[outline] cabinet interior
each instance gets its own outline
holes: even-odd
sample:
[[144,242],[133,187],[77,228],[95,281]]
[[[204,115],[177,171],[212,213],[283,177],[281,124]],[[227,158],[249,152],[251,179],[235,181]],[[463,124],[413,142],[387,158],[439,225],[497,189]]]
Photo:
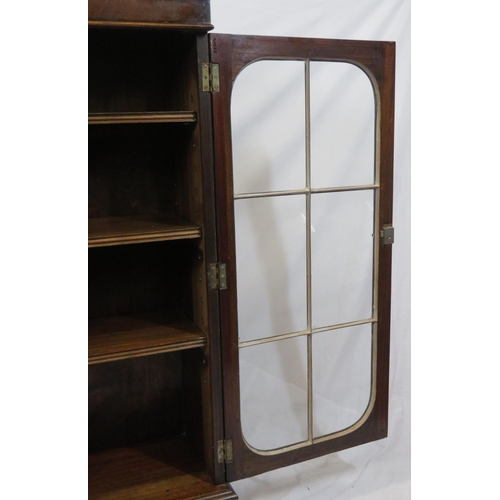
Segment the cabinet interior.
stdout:
[[176,498],[208,498],[215,494],[234,499],[225,485],[215,486],[209,476],[204,445],[204,414],[202,406],[209,398],[209,389],[204,371],[207,342],[207,311],[203,200],[196,35],[163,29],[125,29],[89,27],[88,225],[89,233],[88,275],[89,283],[89,498],[156,498],[160,492],[167,492]]
[[89,86],[89,113],[150,112],[188,110],[190,98],[185,91],[189,84],[193,68],[192,63],[196,53],[195,37],[189,34],[157,29],[117,29],[89,28],[88,58]]

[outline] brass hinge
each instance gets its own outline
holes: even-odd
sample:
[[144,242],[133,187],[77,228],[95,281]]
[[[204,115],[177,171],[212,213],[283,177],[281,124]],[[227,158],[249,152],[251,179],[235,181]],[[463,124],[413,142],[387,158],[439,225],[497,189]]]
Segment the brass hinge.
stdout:
[[203,92],[220,92],[219,68],[219,64],[213,63],[202,63],[202,88]]
[[209,268],[207,273],[209,289],[218,289],[220,290],[227,289],[227,285],[226,264],[217,263],[209,264]]
[[218,463],[233,463],[233,443],[231,438],[226,440],[218,440]]
[[380,234],[384,246],[391,245],[394,243],[394,228],[390,225],[383,225],[382,230],[381,229]]

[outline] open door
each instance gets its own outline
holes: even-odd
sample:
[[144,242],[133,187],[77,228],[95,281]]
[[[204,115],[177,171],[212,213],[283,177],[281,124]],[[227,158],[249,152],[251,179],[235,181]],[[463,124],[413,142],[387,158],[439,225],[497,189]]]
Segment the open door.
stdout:
[[219,263],[226,266],[227,288],[220,290],[226,472],[228,482],[386,437],[388,420],[389,351],[392,223],[392,188],[395,44],[391,42],[284,38],[211,34],[212,73],[220,79],[212,94],[214,124]]

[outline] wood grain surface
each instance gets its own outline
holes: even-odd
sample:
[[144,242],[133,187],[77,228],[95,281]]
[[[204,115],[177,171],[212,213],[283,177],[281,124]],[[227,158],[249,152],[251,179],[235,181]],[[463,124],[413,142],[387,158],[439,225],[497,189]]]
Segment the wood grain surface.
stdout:
[[117,217],[90,218],[88,222],[88,247],[95,247],[147,242],[197,238],[201,236],[201,228],[182,219],[172,214],[152,214],[150,215],[141,215]]
[[196,123],[196,113],[191,111],[170,111],[168,112],[132,112],[128,113],[124,112],[116,113],[90,113],[88,116],[88,125],[107,124],[143,123]]
[[200,331],[193,322],[179,316],[175,317],[164,313],[153,313],[101,318],[89,320],[88,355],[89,364],[104,362],[143,356],[151,354],[170,352],[206,346],[206,338]]
[[98,499],[129,500],[133,498],[148,500],[164,499],[175,500],[227,500],[238,499],[230,487],[224,484],[215,486],[204,469],[203,462],[189,453],[188,444],[182,437],[166,441],[140,446],[123,448],[89,455],[89,498]]
[[210,0],[204,0],[98,0],[88,0],[88,16],[89,24],[96,24],[100,22],[105,25],[128,26],[161,26],[165,28],[200,30],[205,31],[214,27],[210,23]]

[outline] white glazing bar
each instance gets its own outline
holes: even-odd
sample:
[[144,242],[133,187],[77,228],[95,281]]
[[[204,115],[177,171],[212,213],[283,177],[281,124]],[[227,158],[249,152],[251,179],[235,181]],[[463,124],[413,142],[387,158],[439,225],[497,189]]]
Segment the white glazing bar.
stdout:
[[269,192],[264,192],[246,193],[235,195],[233,198],[234,200],[239,199],[260,198],[280,196],[285,196],[301,194],[306,194],[313,193],[311,194],[327,193],[340,192],[353,191],[368,190],[372,189],[377,190],[380,186],[377,184],[368,185],[350,186],[326,188],[306,188],[298,190],[275,191]]
[[243,438],[247,447],[259,455],[265,456],[269,456],[281,454],[281,453],[291,451],[309,446],[313,443],[309,440],[297,443],[287,446],[270,450],[261,450],[257,449],[249,444],[243,436]]
[[[311,243],[311,117],[310,82],[310,59],[305,60],[305,95],[306,139],[306,187],[308,191],[306,195],[306,252],[307,280],[307,330],[311,333],[312,325],[312,266]],[[314,420],[313,411],[313,379],[312,364],[313,360],[312,345],[312,337],[309,333],[307,340],[307,346],[308,356],[307,360],[308,372],[308,438],[311,443],[313,439]]]
[[311,134],[310,111],[310,61],[306,59],[305,66],[305,80],[306,78],[305,88],[306,96],[305,100],[306,134],[306,187],[307,191],[306,196],[306,252],[307,282],[307,329],[310,333],[312,326],[312,301],[311,292],[312,288],[311,284],[312,280],[311,238]]
[[302,331],[294,332],[280,335],[257,339],[248,341],[244,341],[239,343],[239,348],[243,348],[266,343],[278,341],[301,336],[307,335],[311,332],[308,330],[304,330]]
[[377,184],[368,184],[370,185],[365,185],[345,186],[341,187],[323,188],[313,188],[310,190],[313,194],[338,192],[357,191],[374,189],[378,189],[380,186]]
[[376,323],[377,321],[376,317],[375,317],[362,320],[339,324],[326,326],[310,330],[309,329],[276,336],[257,339],[248,341],[238,343],[240,348],[250,347],[256,345],[297,337],[312,334],[355,326],[372,323]]
[[285,196],[301,194],[307,194],[309,191],[309,189],[306,188],[297,190],[275,191],[265,192],[246,193],[234,195],[233,199],[235,200],[239,199],[260,198],[281,196]]
[[372,323],[376,323],[376,318],[374,317],[372,318],[345,323],[334,325],[327,326],[313,329],[311,333],[313,334],[328,331],[345,328],[355,326]]

